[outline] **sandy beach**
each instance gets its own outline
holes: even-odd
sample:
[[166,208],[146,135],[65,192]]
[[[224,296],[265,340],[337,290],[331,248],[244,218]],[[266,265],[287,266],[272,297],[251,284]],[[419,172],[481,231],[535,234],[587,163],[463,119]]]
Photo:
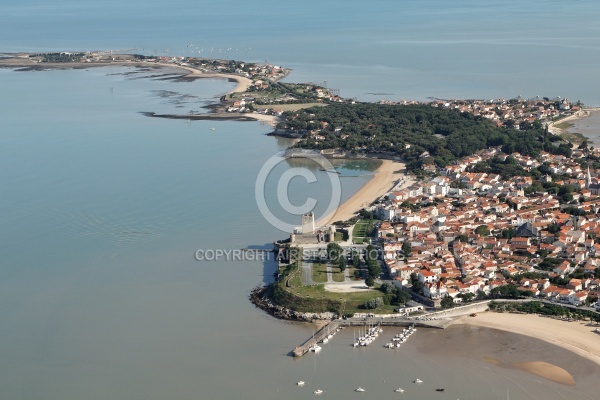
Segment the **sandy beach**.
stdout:
[[[537,322],[538,317],[534,315],[498,314],[506,320],[504,325],[488,326],[487,319],[490,313],[484,313],[480,323],[475,322],[480,318],[465,317],[473,322],[453,325],[443,330],[427,330],[419,336],[417,352],[422,355],[438,359],[442,362],[453,359],[452,364],[457,368],[465,362],[480,371],[491,370],[516,385],[511,390],[511,399],[514,392],[519,391],[528,396],[519,398],[554,398],[559,399],[570,398],[591,398],[586,396],[576,397],[584,393],[589,394],[597,392],[597,377],[600,370],[600,366],[593,361],[555,343],[545,341],[538,337],[519,330],[524,318]],[[537,390],[549,391],[544,395],[535,396],[533,386],[538,386]],[[549,332],[564,332],[559,328],[553,326]],[[475,382],[477,373],[471,372],[472,378]],[[571,393],[577,393],[577,396],[570,397]],[[477,398],[499,398],[494,396]],[[506,398],[505,392],[501,398]],[[564,396],[555,396],[560,393]],[[511,319],[516,316],[521,318]]]
[[[480,314],[476,317],[463,317],[456,323],[466,325],[492,328],[505,331],[537,338],[575,353],[595,363],[600,366],[600,334],[594,333],[595,326],[585,325],[590,322],[569,322],[533,315],[485,312]],[[538,365],[535,370],[539,370]]]
[[[391,190],[398,180],[402,178],[406,178],[406,168],[405,164],[399,162],[388,160],[382,160],[382,163],[376,171],[373,177],[358,191],[354,195],[344,202],[332,213],[321,218],[316,224],[320,226],[337,221],[341,221],[349,219],[353,217],[357,211],[369,205],[378,198]],[[415,182],[410,179],[405,179],[401,187],[406,187],[411,185]]]
[[147,63],[137,63],[144,66],[153,65],[158,65],[163,67],[183,69],[189,72],[184,78],[202,78],[223,79],[227,79],[232,80],[237,82],[237,86],[233,89],[226,93],[228,94],[238,92],[244,92],[252,85],[252,81],[248,78],[241,76],[232,74],[210,73],[204,73],[197,69],[192,67],[175,64],[155,63],[151,64]]
[[560,124],[567,123],[588,117],[593,113],[591,112],[600,111],[597,107],[593,109],[587,109],[579,111],[570,116],[548,124],[548,131],[553,134],[558,135],[566,134],[570,130],[560,128],[555,125]]

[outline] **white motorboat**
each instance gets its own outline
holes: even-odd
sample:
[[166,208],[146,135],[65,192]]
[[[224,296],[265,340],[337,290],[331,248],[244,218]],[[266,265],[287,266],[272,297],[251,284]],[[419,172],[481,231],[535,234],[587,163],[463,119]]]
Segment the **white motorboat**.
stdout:
[[414,383],[422,383],[423,381],[417,378],[417,379],[414,380]]
[[313,331],[313,344],[309,347],[309,351],[317,353],[321,351],[322,348],[319,346],[314,338],[314,329]]
[[323,393],[324,391],[320,389],[318,389],[313,392],[315,395],[319,395]]
[[298,381],[296,384],[299,386],[304,386],[305,384],[305,382],[301,380],[302,381]]
[[365,392],[365,389],[361,388],[363,387],[358,387],[358,388],[354,390],[357,392]]
[[315,344],[309,347],[309,351],[316,353],[320,352],[323,349],[319,345],[315,343]]
[[398,388],[394,390],[394,392],[401,393],[405,392],[404,391],[404,389],[400,388]]

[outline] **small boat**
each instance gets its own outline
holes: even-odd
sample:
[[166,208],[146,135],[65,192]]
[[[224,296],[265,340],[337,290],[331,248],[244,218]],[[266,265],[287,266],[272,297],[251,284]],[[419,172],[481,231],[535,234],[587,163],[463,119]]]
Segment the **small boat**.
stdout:
[[299,386],[304,386],[305,384],[305,382],[301,380],[302,381],[298,381],[296,384]]
[[318,389],[313,392],[315,395],[319,395],[323,393],[324,391],[320,389]]
[[315,344],[309,347],[309,351],[316,353],[320,352],[323,349],[317,344]]
[[404,389],[400,388],[398,388],[394,390],[394,392],[401,393],[405,392],[404,391]]
[[444,392],[446,390],[443,388],[437,388],[436,391],[440,392]]
[[418,379],[416,379],[412,382],[417,383],[422,383],[423,381],[417,378]]
[[313,344],[309,347],[309,351],[317,353],[321,351],[322,348],[318,345],[314,338],[314,329],[313,331]]
[[358,388],[354,390],[357,392],[365,392],[365,389],[361,388],[363,387],[358,387]]

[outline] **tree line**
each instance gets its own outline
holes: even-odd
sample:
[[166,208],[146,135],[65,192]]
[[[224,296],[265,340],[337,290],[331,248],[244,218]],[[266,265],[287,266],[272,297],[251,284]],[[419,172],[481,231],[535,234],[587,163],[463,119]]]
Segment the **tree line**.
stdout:
[[[518,130],[506,127],[500,127],[485,118],[456,110],[436,107],[429,105],[386,105],[370,103],[333,103],[325,107],[313,107],[298,111],[284,112],[284,121],[278,127],[297,132],[304,132],[304,137],[294,146],[303,148],[322,149],[342,149],[352,152],[383,153],[403,157],[408,163],[409,169],[416,170],[427,160],[441,167],[451,164],[459,158],[473,154],[479,150],[494,146],[501,146],[505,153],[519,152],[524,155],[536,156],[542,149],[555,154],[568,153],[571,148],[551,143],[561,139],[550,134],[539,124],[533,125],[526,130]],[[308,133],[312,130],[318,130],[324,138],[319,140]]]

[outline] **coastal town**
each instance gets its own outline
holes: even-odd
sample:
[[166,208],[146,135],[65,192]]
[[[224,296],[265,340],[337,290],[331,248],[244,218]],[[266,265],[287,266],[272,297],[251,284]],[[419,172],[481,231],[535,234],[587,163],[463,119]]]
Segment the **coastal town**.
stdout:
[[[406,286],[416,286],[419,293],[438,307],[446,295],[456,303],[475,298],[501,297],[503,287],[513,286],[518,296],[536,297],[577,306],[595,304],[600,291],[598,254],[600,247],[596,238],[600,229],[598,216],[600,188],[598,176],[582,166],[581,161],[596,152],[576,149],[570,157],[541,153],[539,160],[517,154],[506,155],[495,147],[462,159],[456,164],[440,170],[438,176],[389,194],[373,211],[384,221],[377,227],[377,235],[382,244],[385,264],[391,277]],[[492,161],[515,166],[523,173],[504,177],[497,172],[476,172],[480,166]],[[403,253],[404,242],[410,243],[411,252]]]
[[[451,165],[439,167],[427,152],[420,155],[420,168],[427,175],[411,179],[403,178],[404,185],[393,185],[400,189],[377,195],[377,200],[364,209],[376,220],[370,241],[381,251],[380,261],[386,276],[404,288],[411,289],[413,297],[429,306],[440,307],[444,299],[451,299],[453,304],[488,298],[505,297],[510,286],[512,297],[539,298],[575,306],[596,304],[600,292],[599,263],[596,256],[600,251],[600,218],[596,217],[600,206],[600,179],[596,171],[600,168],[600,149],[594,149],[584,141],[576,148],[570,149],[564,154],[553,154],[543,151],[535,158],[517,153],[505,154],[500,146],[488,148],[458,160]],[[337,91],[315,83],[281,85],[278,81],[289,73],[289,69],[274,65],[190,57],[147,56],[101,52],[76,53],[63,52],[46,54],[19,54],[15,59],[36,64],[90,64],[134,63],[172,65],[205,74],[215,73],[225,77],[236,76],[247,81],[243,91],[221,97],[222,109],[228,113],[265,114],[282,115],[282,105],[297,104],[294,113],[317,103],[354,103],[353,99],[342,99]],[[419,104],[458,111],[487,119],[498,126],[526,130],[534,127],[549,126],[582,112],[583,104],[564,98],[538,97],[525,100],[519,96],[513,99],[472,100],[382,101],[378,103],[402,107]],[[326,121],[314,121],[315,129],[296,133],[319,140],[330,133],[343,134],[343,127],[332,129]]]
[[600,400],[600,80],[597,67],[600,63],[600,1],[340,1],[267,2],[223,1],[76,1],[8,1],[2,8],[0,67],[2,126],[0,153],[1,223],[0,302],[2,306],[0,400],[193,399],[327,400],[331,399],[470,400]]
[[[417,110],[419,114],[406,124],[415,136],[385,136],[393,128],[380,121],[366,121],[358,130],[342,118],[318,114],[315,110],[360,105],[356,100],[340,97],[339,90],[328,88],[326,83],[281,83],[291,70],[276,65],[189,57],[146,56],[106,53],[65,53],[23,54],[0,61],[4,67],[29,69],[82,68],[110,65],[135,67],[157,72],[157,77],[186,81],[201,78],[227,79],[238,84],[204,112],[193,111],[176,115],[149,115],[166,119],[263,121],[273,127],[272,135],[295,139],[285,156],[302,156],[304,151],[343,162],[370,160],[380,163],[367,183],[330,215],[316,221],[313,212],[303,215],[300,226],[287,238],[274,242],[277,265],[274,282],[254,288],[249,297],[253,304],[279,318],[316,323],[313,334],[289,353],[294,356],[316,353],[346,327],[360,332],[349,345],[360,350],[372,344],[385,328],[388,339],[380,346],[397,351],[419,327],[444,329],[455,323],[515,332],[515,320],[521,333],[569,348],[598,364],[597,345],[600,323],[600,153],[584,136],[568,132],[569,121],[589,115],[590,107],[565,97],[546,97],[479,100],[381,101],[371,104],[394,110]],[[493,145],[462,149],[463,157],[451,148],[452,130],[480,129],[499,135],[511,132]],[[575,384],[571,373],[547,363],[540,371],[537,365],[524,365],[521,369],[565,385]],[[421,132],[416,126],[443,116]],[[424,139],[438,141],[431,149],[421,146]],[[324,174],[338,174],[334,169],[321,169]],[[451,129],[435,131],[446,122]],[[532,139],[542,142],[538,147],[531,146]],[[548,318],[532,319],[522,313]],[[353,141],[353,135],[363,137],[364,141]],[[374,109],[363,108],[358,113],[368,113]],[[558,333],[556,324],[566,324]],[[448,115],[459,118],[445,120]]]

